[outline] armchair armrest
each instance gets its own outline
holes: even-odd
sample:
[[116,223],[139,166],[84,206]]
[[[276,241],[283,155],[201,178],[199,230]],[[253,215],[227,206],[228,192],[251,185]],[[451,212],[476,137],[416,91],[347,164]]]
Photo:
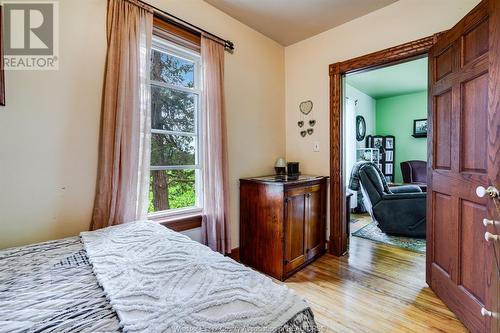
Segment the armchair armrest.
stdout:
[[422,193],[422,192],[421,188],[417,185],[404,185],[402,186],[397,186],[389,187],[390,191],[393,193]]
[[419,192],[407,193],[403,193],[385,194],[382,196],[382,200],[402,200],[406,199],[411,200],[421,199],[425,199],[427,195],[425,192]]

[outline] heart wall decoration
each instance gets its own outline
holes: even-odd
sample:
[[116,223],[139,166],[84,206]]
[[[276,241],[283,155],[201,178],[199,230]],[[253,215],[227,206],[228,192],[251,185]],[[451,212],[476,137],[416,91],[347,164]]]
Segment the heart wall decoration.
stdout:
[[[302,137],[306,137],[308,135],[312,135],[314,132],[313,128],[316,124],[316,120],[312,119],[313,117],[312,110],[313,112],[313,103],[310,99],[299,103],[300,116],[299,120],[297,124],[299,128],[299,132]],[[303,128],[307,123],[310,128],[304,130]]]
[[307,100],[300,103],[299,108],[302,114],[307,115],[312,111],[313,107],[313,103],[311,100]]

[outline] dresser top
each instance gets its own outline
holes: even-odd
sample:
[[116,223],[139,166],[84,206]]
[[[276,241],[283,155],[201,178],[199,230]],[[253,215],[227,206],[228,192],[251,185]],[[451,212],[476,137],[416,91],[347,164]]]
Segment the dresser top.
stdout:
[[284,184],[290,184],[303,183],[322,179],[327,177],[322,176],[308,175],[290,176],[284,175],[270,175],[266,176],[262,176],[240,179],[243,181],[259,182],[263,183]]

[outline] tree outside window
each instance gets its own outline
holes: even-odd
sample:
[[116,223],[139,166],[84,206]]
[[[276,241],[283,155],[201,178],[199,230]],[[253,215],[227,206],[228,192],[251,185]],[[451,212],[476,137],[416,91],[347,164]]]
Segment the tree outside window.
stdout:
[[152,105],[151,122],[151,164],[149,204],[149,213],[165,212],[182,209],[200,207],[200,192],[199,188],[201,167],[199,161],[199,120],[200,115],[199,56],[190,51],[184,50],[166,41],[155,39],[152,52],[151,73],[151,101]]

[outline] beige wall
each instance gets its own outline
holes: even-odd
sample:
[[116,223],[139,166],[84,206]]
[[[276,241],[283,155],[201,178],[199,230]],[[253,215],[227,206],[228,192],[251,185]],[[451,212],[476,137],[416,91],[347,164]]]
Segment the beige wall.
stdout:
[[[235,42],[236,53],[226,56],[226,101],[228,114],[231,197],[230,215],[233,222],[233,247],[238,246],[238,178],[248,176],[270,173],[275,159],[285,154],[285,139],[287,160],[299,160],[303,172],[327,175],[329,171],[328,134],[328,64],[426,36],[450,27],[480,0],[404,0],[284,49],[279,45],[200,0],[150,0],[153,4]],[[105,20],[106,0],[62,0],[60,4],[60,70],[56,72],[6,72],[7,90],[7,107],[0,109],[0,248],[74,235],[88,227],[92,209],[95,186],[101,93],[106,48],[105,41]],[[315,135],[302,139],[297,132],[298,103],[310,98],[315,103],[314,115],[317,120]],[[320,153],[312,153],[313,141],[320,141]]]
[[[106,0],[62,0],[60,4],[60,70],[56,72],[6,72],[7,107],[0,109],[0,248],[74,235],[89,227],[95,187],[101,94],[106,47],[105,40],[105,22]],[[200,0],[156,0],[151,3],[235,42],[236,52],[232,55],[226,53],[226,103],[228,116],[231,195],[230,215],[233,222],[233,247],[238,246],[238,179],[242,177],[270,173],[276,158],[285,155],[284,103],[284,51],[283,47]]]
[[60,0],[60,71],[43,72],[39,71],[6,71],[6,108],[0,108],[0,248],[73,235],[88,227],[92,206],[96,178],[97,150],[100,111],[101,89],[103,77],[105,50],[105,0]]
[[[286,143],[287,159],[300,161],[302,172],[314,174],[329,175],[329,87],[328,64],[338,62],[428,36],[434,33],[451,28],[455,23],[477,4],[480,0],[401,0],[395,3],[357,19],[308,39],[285,48],[286,96]],[[307,99],[314,101],[314,111],[317,122],[314,136],[300,137],[296,123],[299,117],[298,104]],[[320,144],[321,152],[313,152],[313,144],[317,140]]]

